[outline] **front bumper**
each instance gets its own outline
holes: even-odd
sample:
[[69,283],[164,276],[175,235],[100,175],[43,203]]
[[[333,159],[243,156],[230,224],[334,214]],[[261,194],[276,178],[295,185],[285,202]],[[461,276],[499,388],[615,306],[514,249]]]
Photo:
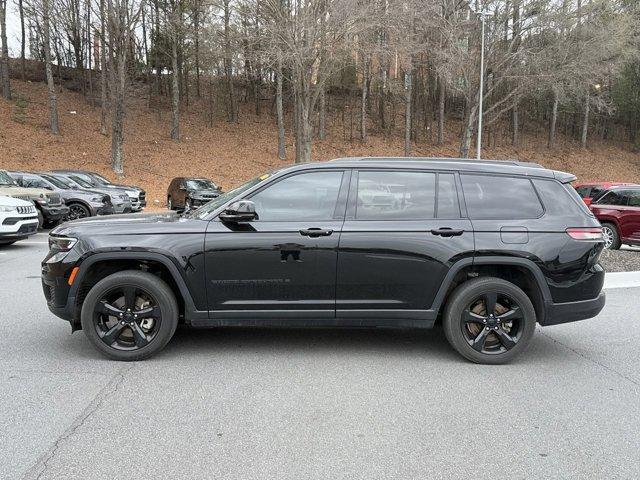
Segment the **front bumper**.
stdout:
[[69,206],[64,205],[53,207],[45,205],[40,205],[41,210],[45,221],[57,221],[67,216],[69,212]]
[[554,325],[582,320],[595,317],[601,312],[605,305],[606,299],[605,292],[601,292],[597,298],[579,301],[562,303],[553,303],[547,306],[544,321],[539,323],[544,326]]
[[23,239],[29,236],[37,233],[38,227],[38,219],[30,218],[22,220],[11,226],[3,225],[0,229],[0,243],[8,241],[13,241]]

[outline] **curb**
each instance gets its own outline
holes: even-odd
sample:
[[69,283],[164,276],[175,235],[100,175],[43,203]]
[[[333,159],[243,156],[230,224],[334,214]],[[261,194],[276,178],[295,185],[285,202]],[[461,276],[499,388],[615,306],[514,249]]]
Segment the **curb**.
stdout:
[[631,272],[618,272],[606,273],[603,287],[604,289],[627,288],[640,287],[640,271],[635,271]]

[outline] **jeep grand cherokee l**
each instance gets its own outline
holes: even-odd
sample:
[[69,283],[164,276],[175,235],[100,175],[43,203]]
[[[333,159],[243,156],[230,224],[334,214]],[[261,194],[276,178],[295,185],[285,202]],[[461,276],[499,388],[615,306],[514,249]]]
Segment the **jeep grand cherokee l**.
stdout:
[[138,360],[156,353],[167,344],[180,322],[199,327],[241,326],[430,327],[441,321],[450,344],[467,359],[481,363],[506,363],[526,348],[537,324],[547,326],[596,316],[604,306],[604,271],[597,261],[604,245],[601,226],[569,184],[575,176],[524,163],[410,158],[349,158],[288,167],[250,181],[182,217],[173,212],[79,220],[62,225],[50,233],[50,251],[41,265],[44,294],[51,312],[70,322],[73,330],[82,329],[95,347],[113,360]]

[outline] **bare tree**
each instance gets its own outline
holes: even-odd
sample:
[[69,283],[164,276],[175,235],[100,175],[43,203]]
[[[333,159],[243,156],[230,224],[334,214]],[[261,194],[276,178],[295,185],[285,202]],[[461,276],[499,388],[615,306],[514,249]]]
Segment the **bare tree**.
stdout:
[[2,43],[1,51],[0,72],[0,81],[2,84],[2,96],[6,99],[11,100],[11,92],[9,74],[9,65],[8,60],[9,56],[8,51],[7,33],[6,24],[6,16],[7,0],[0,0],[0,39]]
[[50,112],[50,128],[53,134],[58,135],[60,134],[58,119],[57,100],[53,76],[51,60],[50,35],[50,5],[49,0],[42,0],[42,8],[43,16],[42,20],[43,28],[43,36],[46,76],[49,96]]

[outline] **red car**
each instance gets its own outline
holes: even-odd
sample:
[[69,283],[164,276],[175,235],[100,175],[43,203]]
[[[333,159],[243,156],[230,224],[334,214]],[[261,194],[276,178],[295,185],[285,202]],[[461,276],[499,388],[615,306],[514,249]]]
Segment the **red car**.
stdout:
[[589,207],[602,224],[606,248],[618,249],[621,244],[640,245],[640,185],[613,187],[595,200]]
[[634,186],[637,184],[622,182],[601,182],[594,181],[590,182],[584,182],[573,185],[575,189],[584,200],[585,204],[589,205],[606,191],[614,187],[625,186]]

